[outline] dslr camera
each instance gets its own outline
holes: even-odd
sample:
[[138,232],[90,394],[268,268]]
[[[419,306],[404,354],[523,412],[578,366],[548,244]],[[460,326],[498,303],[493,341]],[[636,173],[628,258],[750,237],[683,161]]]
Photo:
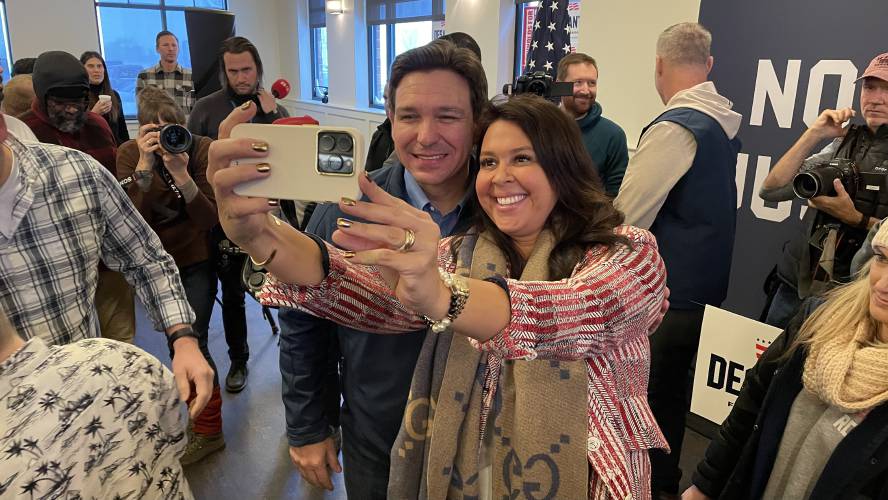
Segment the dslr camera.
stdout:
[[177,124],[167,124],[152,130],[159,132],[159,143],[164,150],[171,154],[178,154],[189,151],[192,145],[193,139],[192,135],[188,129],[181,125]]
[[523,74],[517,78],[514,84],[506,84],[503,88],[503,94],[508,96],[525,93],[532,93],[555,102],[561,97],[573,95],[573,83],[569,82],[556,82],[554,78],[543,71],[536,71]]
[[839,179],[851,198],[855,197],[860,181],[860,173],[855,163],[849,159],[837,158],[826,163],[820,164],[805,172],[798,173],[793,180],[793,190],[797,197],[803,199],[808,199],[820,196],[833,196],[837,194],[834,185],[834,180]]

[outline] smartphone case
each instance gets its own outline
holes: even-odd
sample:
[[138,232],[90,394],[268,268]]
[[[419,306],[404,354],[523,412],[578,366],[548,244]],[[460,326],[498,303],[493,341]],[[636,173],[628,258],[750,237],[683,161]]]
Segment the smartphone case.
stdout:
[[[362,135],[355,128],[345,127],[309,125],[277,125],[244,123],[235,126],[232,131],[231,138],[249,138],[266,142],[269,148],[267,157],[241,159],[232,163],[239,165],[265,163],[271,164],[270,174],[264,179],[244,183],[233,189],[237,194],[245,196],[292,200],[317,201],[338,201],[342,196],[355,197],[359,192],[357,176],[362,174],[366,155]],[[318,161],[318,136],[323,132],[342,132],[350,135],[353,142],[353,157],[354,165],[350,174],[320,172]]]

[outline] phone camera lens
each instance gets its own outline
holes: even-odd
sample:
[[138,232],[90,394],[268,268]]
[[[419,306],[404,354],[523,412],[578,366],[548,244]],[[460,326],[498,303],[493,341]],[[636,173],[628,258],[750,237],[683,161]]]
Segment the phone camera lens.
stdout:
[[327,161],[327,171],[332,172],[340,172],[342,168],[343,164],[343,160],[341,156],[337,155],[331,155]]
[[336,140],[333,136],[329,135],[321,135],[319,138],[319,147],[320,151],[325,152],[331,152],[336,146]]
[[351,137],[347,135],[339,135],[336,140],[337,148],[340,152],[348,153],[352,151],[353,146],[353,142]]

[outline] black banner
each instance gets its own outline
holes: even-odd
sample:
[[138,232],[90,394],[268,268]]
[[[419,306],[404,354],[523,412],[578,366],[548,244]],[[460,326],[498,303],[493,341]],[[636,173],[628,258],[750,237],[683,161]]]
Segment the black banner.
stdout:
[[722,0],[702,0],[699,19],[713,34],[712,52],[715,62],[711,77],[720,93],[734,102],[734,110],[744,115],[739,135],[743,145],[737,161],[738,222],[730,288],[724,308],[757,320],[764,303],[763,282],[782,254],[783,244],[801,229],[800,220],[804,207],[800,200],[776,204],[763,202],[758,196],[760,185],[772,167],[823,109],[852,106],[859,112],[855,122],[862,122],[859,107],[860,86],[853,82],[874,56],[888,51],[888,40],[885,36],[885,22],[888,17],[888,2],[872,0],[852,0],[841,2],[822,0],[748,0],[741,2],[726,2]]

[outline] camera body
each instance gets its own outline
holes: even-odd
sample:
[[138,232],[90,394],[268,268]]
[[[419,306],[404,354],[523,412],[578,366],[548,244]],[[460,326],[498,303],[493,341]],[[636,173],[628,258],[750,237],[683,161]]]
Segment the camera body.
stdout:
[[844,158],[837,158],[826,163],[820,164],[805,172],[798,173],[793,180],[793,190],[797,197],[803,199],[808,199],[820,196],[833,196],[837,194],[833,183],[835,179],[839,179],[851,198],[855,198],[860,182],[860,173],[856,165],[852,160]]
[[543,71],[535,71],[526,73],[518,77],[514,84],[506,84],[503,88],[504,95],[513,95],[525,93],[532,93],[550,100],[557,101],[561,97],[573,95],[573,83],[569,82],[556,82],[554,78]]
[[190,150],[193,142],[193,136],[187,128],[178,124],[167,124],[152,130],[159,132],[159,142],[162,148],[167,152],[171,154],[179,154]]

